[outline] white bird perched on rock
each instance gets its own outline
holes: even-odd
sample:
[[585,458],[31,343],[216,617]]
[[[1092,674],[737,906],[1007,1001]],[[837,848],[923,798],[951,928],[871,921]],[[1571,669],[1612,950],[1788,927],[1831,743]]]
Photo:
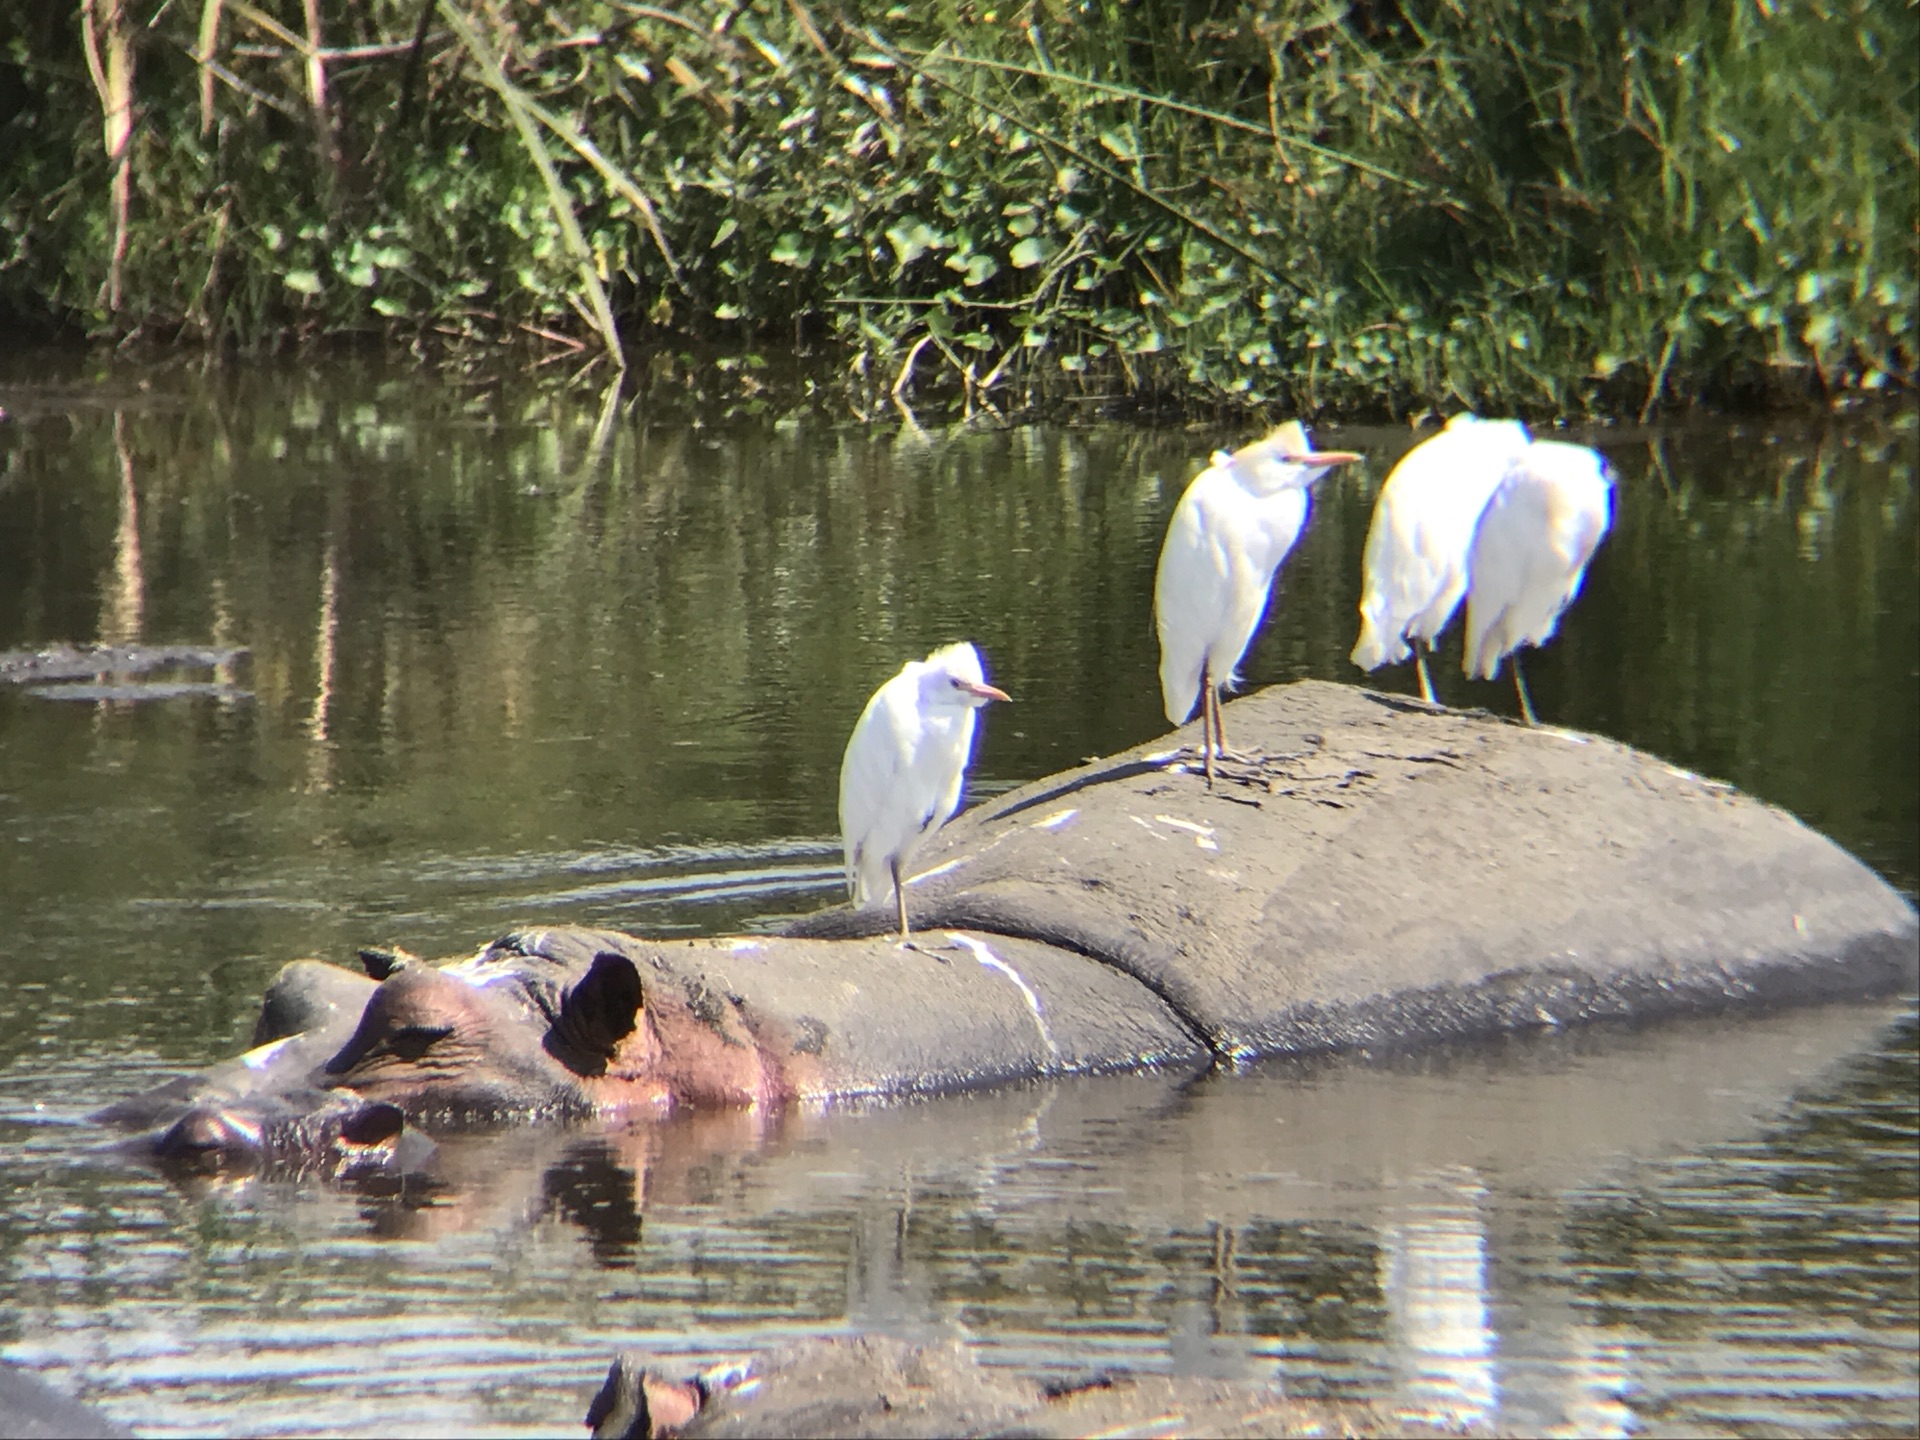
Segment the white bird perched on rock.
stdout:
[[891,881],[902,939],[909,934],[903,875],[910,855],[919,840],[942,825],[957,809],[975,730],[976,710],[989,701],[1008,701],[1010,696],[985,682],[980,656],[972,643],[960,642],[936,650],[923,661],[910,661],[872,695],[854,729],[842,763],[839,809],[849,890],[856,909],[881,901]]
[[1431,650],[1458,607],[1467,590],[1469,553],[1478,521],[1496,487],[1532,441],[1525,426],[1517,420],[1487,420],[1466,413],[1452,418],[1444,430],[1413,447],[1393,468],[1377,497],[1365,549],[1360,633],[1350,659],[1365,671],[1406,660],[1412,647],[1424,701],[1436,702],[1421,647]]
[[1208,785],[1212,785],[1215,756],[1226,749],[1217,691],[1235,682],[1235,671],[1265,610],[1274,575],[1302,532],[1308,513],[1310,484],[1329,468],[1361,459],[1353,452],[1315,452],[1304,426],[1295,420],[1278,426],[1262,440],[1231,453],[1220,451],[1186,489],[1171,518],[1156,574],[1155,614],[1161,652],[1160,677],[1165,712],[1171,724],[1184,724],[1198,700],[1202,706],[1202,749]]
[[1527,723],[1538,723],[1521,672],[1519,648],[1541,645],[1554,634],[1560,614],[1578,593],[1587,566],[1612,521],[1613,487],[1611,473],[1603,458],[1588,447],[1553,441],[1535,441],[1506,473],[1480,517],[1471,548],[1463,671],[1469,678],[1495,679],[1503,658],[1511,654],[1517,694]]

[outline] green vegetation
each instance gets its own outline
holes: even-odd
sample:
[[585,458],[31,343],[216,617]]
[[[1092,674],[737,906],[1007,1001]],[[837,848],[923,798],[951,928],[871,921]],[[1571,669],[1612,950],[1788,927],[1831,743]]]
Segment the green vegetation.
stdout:
[[153,0],[85,0],[75,9],[0,0],[0,311],[111,336],[193,337],[254,347],[307,336],[378,332],[458,355],[516,340],[578,358],[718,353],[740,354],[824,340],[846,361],[847,402],[864,414],[899,396],[1005,409],[1085,395],[1193,408],[1374,412],[1472,404],[1537,414],[1644,413],[1694,401],[1754,403],[1915,385],[1920,28],[1912,0],[1166,0],[946,0],[891,6],[822,0],[352,0]]

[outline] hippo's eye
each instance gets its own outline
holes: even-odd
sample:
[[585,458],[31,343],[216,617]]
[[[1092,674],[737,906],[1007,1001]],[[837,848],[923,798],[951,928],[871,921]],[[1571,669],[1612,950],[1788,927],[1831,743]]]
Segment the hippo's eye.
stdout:
[[396,1029],[388,1038],[386,1048],[401,1059],[411,1061],[419,1060],[434,1044],[452,1033],[452,1026],[439,1026],[410,1025]]

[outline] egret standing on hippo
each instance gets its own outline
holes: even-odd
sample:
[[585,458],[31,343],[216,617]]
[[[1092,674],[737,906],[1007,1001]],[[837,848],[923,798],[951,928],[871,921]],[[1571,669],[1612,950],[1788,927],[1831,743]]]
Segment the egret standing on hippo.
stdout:
[[891,883],[902,941],[910,935],[904,890],[907,861],[918,842],[947,821],[957,809],[973,741],[977,710],[988,702],[1010,700],[1008,694],[986,683],[979,654],[971,643],[960,642],[935,650],[926,660],[909,662],[871,697],[852,733],[843,759],[839,807],[849,891],[856,909],[878,902]]
[[1302,424],[1290,420],[1261,440],[1232,453],[1220,451],[1186,489],[1170,522],[1156,573],[1155,616],[1161,651],[1160,676],[1165,712],[1171,724],[1184,724],[1198,700],[1202,708],[1202,753],[1208,787],[1213,783],[1215,757],[1226,751],[1218,691],[1235,683],[1235,671],[1266,608],[1274,576],[1302,532],[1309,512],[1309,486],[1330,468],[1362,458],[1354,452],[1315,452]]

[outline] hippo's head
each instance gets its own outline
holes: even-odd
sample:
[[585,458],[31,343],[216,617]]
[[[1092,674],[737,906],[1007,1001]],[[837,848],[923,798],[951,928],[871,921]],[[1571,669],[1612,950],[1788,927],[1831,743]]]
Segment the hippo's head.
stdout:
[[369,1169],[420,1163],[431,1149],[431,1142],[407,1129],[404,1114],[395,1106],[342,1095],[317,1095],[306,1101],[297,1095],[195,1104],[170,1125],[144,1141],[149,1156],[164,1169],[180,1175],[232,1175],[276,1166],[341,1175]]
[[565,989],[528,984],[526,974],[508,967],[476,977],[417,963],[393,968],[371,993],[351,1039],[323,1066],[327,1084],[400,1107],[410,1115],[478,1118],[602,1109],[613,1103],[660,1102],[666,1089],[651,1078],[652,1030],[643,1022],[641,981],[631,958],[603,952]]

